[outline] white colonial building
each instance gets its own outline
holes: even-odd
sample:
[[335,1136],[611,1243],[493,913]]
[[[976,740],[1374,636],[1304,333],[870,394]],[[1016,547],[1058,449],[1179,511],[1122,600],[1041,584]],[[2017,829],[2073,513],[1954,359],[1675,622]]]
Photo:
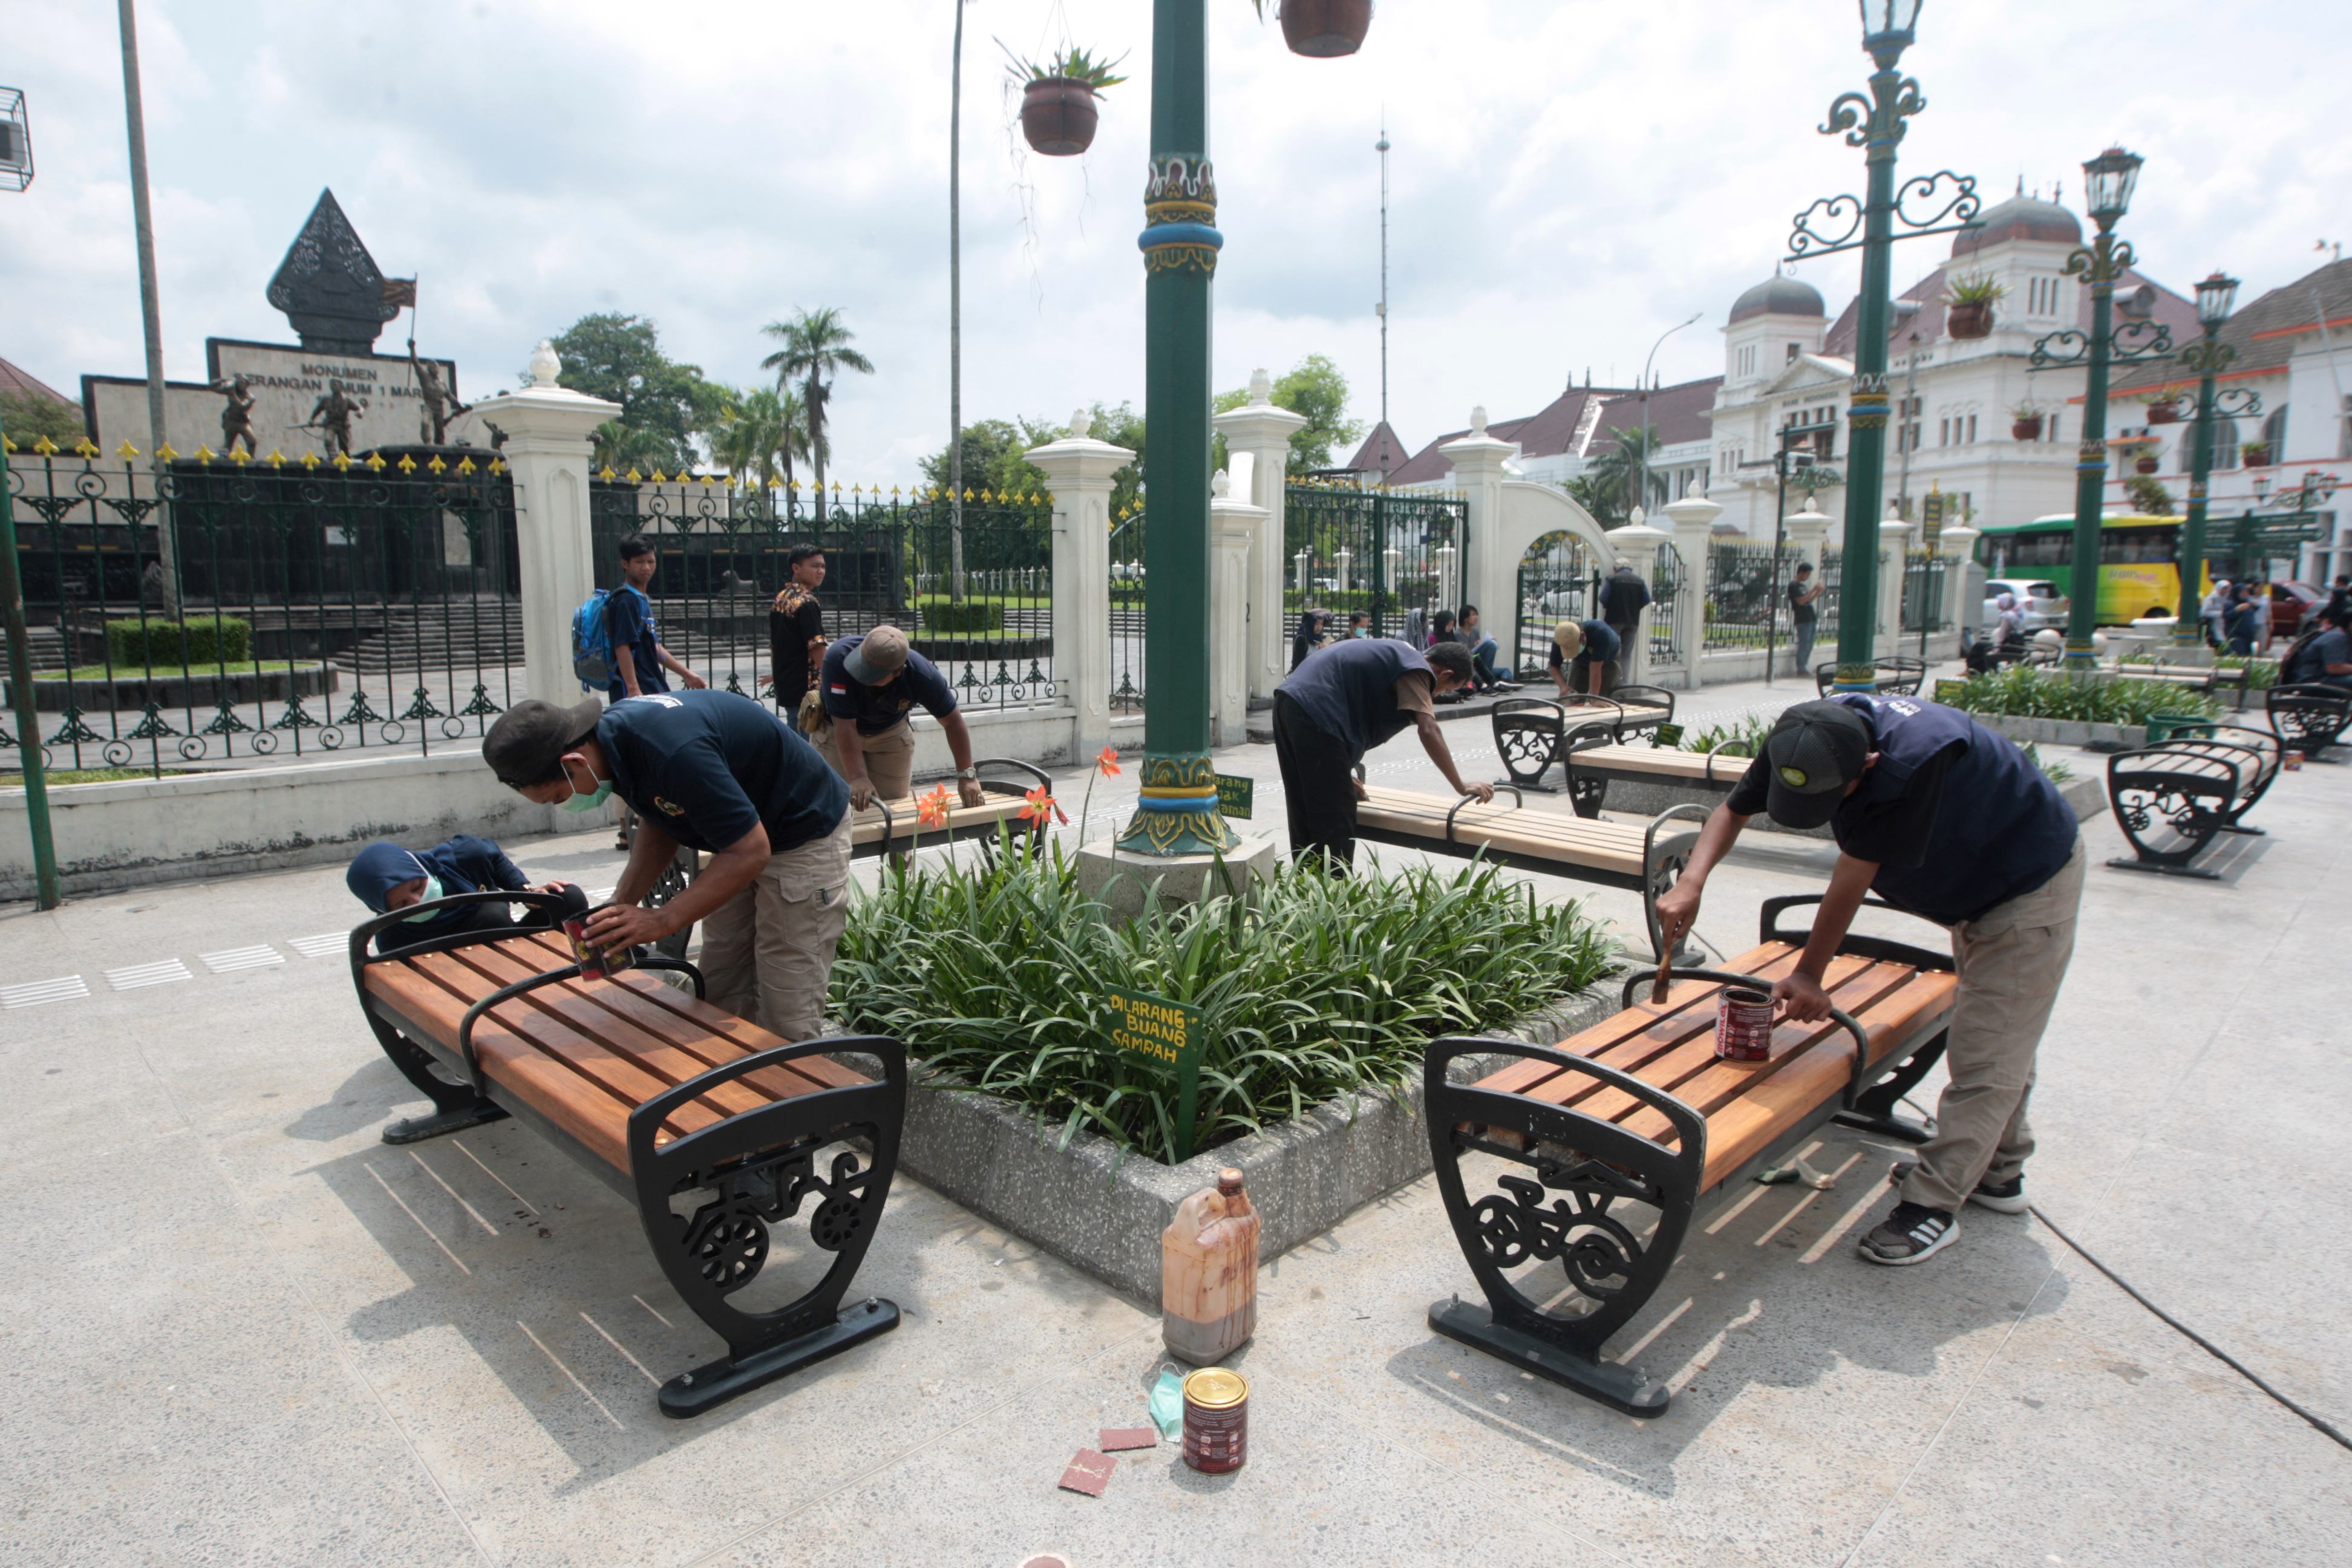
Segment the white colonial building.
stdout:
[[[1934,489],[1951,500],[1946,516],[2009,522],[2072,508],[2084,376],[2081,371],[2027,372],[2034,341],[2051,331],[2090,325],[2090,295],[2063,267],[2083,238],[2082,225],[2065,207],[2022,193],[1982,213],[1982,227],[1955,235],[1948,260],[1900,296],[1888,341],[1888,382],[1893,408],[1883,493],[1905,516],[1918,516],[1918,500]],[[1818,291],[1797,279],[1777,275],[1739,296],[1726,323],[1726,374],[1713,410],[1712,499],[1725,507],[1723,521],[1753,538],[1770,538],[1775,522],[1777,433],[1789,426],[1820,426],[1801,447],[1843,472],[1848,430],[1845,416],[1858,338],[1858,303],[1851,301],[1832,324]],[[2191,302],[2131,270],[2117,285],[2117,319],[2160,321],[2181,341],[2196,330]],[[1990,336],[1965,342],[1948,335],[1943,295],[1954,279],[1988,277],[2002,288]],[[1820,495],[1822,510],[1842,517],[1844,489],[1833,487]],[[2039,431],[2020,439],[2020,414],[2040,416]]]

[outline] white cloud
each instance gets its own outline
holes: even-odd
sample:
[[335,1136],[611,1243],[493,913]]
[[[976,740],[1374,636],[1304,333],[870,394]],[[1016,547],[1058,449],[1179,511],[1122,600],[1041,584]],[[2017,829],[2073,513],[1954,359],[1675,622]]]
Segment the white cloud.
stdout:
[[[145,0],[141,16],[169,369],[197,374],[204,336],[285,338],[260,292],[320,187],[331,184],[387,272],[422,276],[422,347],[457,358],[468,395],[509,385],[534,340],[598,308],[653,316],[673,352],[735,382],[756,379],[762,322],[804,305],[842,307],[879,371],[841,390],[836,440],[845,477],[903,482],[946,428],[947,0],[677,0],[659,9],[613,0]],[[1660,330],[1696,310],[1707,316],[1659,353],[1669,380],[1716,373],[1721,317],[1738,290],[1769,273],[1796,210],[1862,182],[1860,155],[1813,132],[1831,99],[1866,75],[1846,0],[1675,0],[1649,5],[1530,0],[1389,0],[1362,54],[1339,62],[1295,58],[1241,0],[1213,0],[1213,140],[1227,244],[1218,280],[1217,384],[1324,351],[1348,370],[1367,418],[1378,402],[1376,136],[1384,116],[1392,142],[1391,416],[1415,446],[1486,404],[1496,417],[1530,411],[1572,375],[1630,378]],[[2019,175],[2079,201],[2081,160],[2119,139],[2149,159],[2128,229],[2147,268],[2179,288],[2221,264],[2260,292],[2307,269],[2314,238],[2339,238],[2352,160],[2328,113],[2352,47],[2316,0],[2235,8],[2149,0],[2131,9],[1937,0],[1907,61],[1930,101],[1903,149],[1906,172],[1954,166],[2004,195]],[[964,198],[966,415],[1061,416],[1080,401],[1141,399],[1143,277],[1135,247],[1149,113],[1149,8],[1139,0],[975,0],[967,13]],[[0,207],[1,353],[63,387],[85,372],[136,374],[142,360],[113,15],[106,0],[48,0],[39,27],[16,29],[6,72],[31,95],[40,180]],[[1108,91],[1096,149],[1082,161],[1013,155],[997,36],[1024,53],[1057,43],[1064,16],[1080,43],[1128,58],[1135,79]],[[1943,241],[1898,249],[1898,287],[1935,265]],[[1853,287],[1850,264],[1805,268],[1835,307]]]

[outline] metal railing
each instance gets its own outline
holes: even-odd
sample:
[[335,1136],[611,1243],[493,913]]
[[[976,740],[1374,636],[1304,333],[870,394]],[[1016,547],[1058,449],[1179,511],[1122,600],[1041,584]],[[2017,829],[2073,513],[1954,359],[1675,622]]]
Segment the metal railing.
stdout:
[[1776,564],[1771,544],[1723,544],[1710,548],[1707,563],[1707,595],[1704,623],[1704,646],[1709,649],[1763,649],[1778,631],[1787,633],[1786,593],[1802,552],[1793,546],[1783,546]]
[[1110,665],[1108,682],[1112,712],[1139,713],[1144,707],[1146,658],[1145,577],[1146,514],[1139,510],[1115,522],[1109,534],[1108,603]]
[[1593,618],[1597,612],[1601,572],[1592,552],[1577,534],[1560,531],[1537,539],[1525,552],[1517,569],[1518,627],[1515,668],[1541,677],[1550,654],[1554,627],[1562,620]]
[[1945,595],[1946,564],[1935,551],[1906,551],[1900,604],[1899,628],[1906,632],[1929,633],[1948,629],[1952,624]]
[[1677,610],[1686,572],[1678,549],[1671,541],[1658,546],[1650,588],[1651,592],[1648,657],[1653,666],[1677,668],[1686,663],[1680,643]]
[[805,487],[733,487],[725,479],[614,477],[608,468],[590,484],[596,584],[607,589],[621,583],[620,541],[635,533],[654,547],[658,563],[648,592],[663,646],[714,687],[767,700],[776,671],[770,616],[787,580],[792,548],[813,543],[825,552],[828,571],[819,594],[825,637],[835,639],[889,623],[908,632],[914,649],[938,665],[963,707],[1005,709],[1046,705],[1055,695],[1052,638],[1051,506],[1046,496],[969,491],[960,514],[943,492],[832,488],[821,520]]
[[1342,628],[1352,612],[1370,612],[1374,636],[1402,636],[1416,612],[1424,629],[1436,610],[1458,610],[1461,593],[1460,565],[1467,541],[1467,502],[1457,499],[1310,479],[1286,485],[1284,642],[1295,640],[1302,615],[1312,608],[1333,613]]
[[[159,477],[127,447],[108,461],[86,442],[69,455],[45,441],[10,455],[9,476],[45,757],[51,768],[142,771],[369,747],[417,747],[477,739],[519,691],[522,652],[512,483],[494,454],[442,448],[385,448],[362,459],[175,458]],[[168,529],[178,583],[167,584],[162,541]]]

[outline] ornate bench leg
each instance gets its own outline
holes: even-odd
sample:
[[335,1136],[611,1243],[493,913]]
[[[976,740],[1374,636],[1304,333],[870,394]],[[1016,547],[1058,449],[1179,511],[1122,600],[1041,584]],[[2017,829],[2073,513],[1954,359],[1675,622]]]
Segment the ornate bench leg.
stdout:
[[[879,1223],[895,1169],[908,1090],[902,1043],[881,1037],[835,1037],[756,1052],[677,1086],[633,1110],[627,1131],[630,1159],[645,1232],[669,1281],[688,1305],[729,1344],[729,1355],[671,1379],[658,1392],[664,1415],[688,1417],[896,1328],[900,1315],[894,1303],[868,1297],[844,1309],[843,1300]],[[881,1081],[826,1089],[746,1111],[656,1148],[656,1133],[668,1115],[724,1082],[803,1058],[831,1052],[858,1052],[878,1057],[886,1068]],[[811,1200],[810,1239],[835,1258],[822,1279],[800,1298],[772,1311],[745,1312],[727,1299],[753,1280],[766,1261],[772,1226],[794,1219]],[[681,1215],[674,1200],[691,1194],[701,1200]],[[853,1138],[867,1144],[870,1159],[845,1146]]]
[[[1633,1415],[1662,1415],[1670,1400],[1668,1390],[1639,1371],[1601,1360],[1602,1344],[1643,1308],[1674,1261],[1696,1204],[1705,1163],[1706,1122],[1692,1108],[1633,1078],[1571,1055],[1515,1042],[1457,1037],[1433,1042],[1424,1059],[1426,1113],[1438,1180],[1454,1235],[1487,1300],[1484,1306],[1454,1298],[1432,1305],[1428,1321],[1434,1331]],[[1565,1107],[1446,1081],[1447,1066],[1461,1056],[1500,1052],[1541,1059],[1633,1094],[1668,1117],[1679,1142],[1671,1148]],[[1556,1259],[1568,1286],[1592,1309],[1577,1317],[1554,1313],[1543,1304],[1561,1293],[1549,1279],[1540,1301],[1506,1271]],[[1496,1190],[1471,1197],[1461,1162],[1465,1154],[1489,1155],[1522,1169],[1496,1177]],[[1656,1226],[1645,1245],[1638,1234],[1652,1214]]]
[[[2135,859],[2109,858],[2109,868],[2218,880],[2220,873],[2190,864],[2221,832],[2237,791],[2234,777],[2227,783],[2164,771],[2160,764],[2127,769],[2116,765],[2142,757],[2161,757],[2161,752],[2139,752],[2111,759],[2108,782],[2109,802],[2118,826],[2133,847]],[[2160,825],[2181,841],[2169,848],[2158,848],[2153,838]]]
[[366,1006],[362,993],[362,1011],[388,1058],[414,1086],[435,1103],[434,1113],[388,1123],[381,1134],[383,1142],[397,1145],[417,1142],[508,1118],[509,1112],[478,1093],[468,1085],[448,1081],[436,1074],[433,1057],[425,1049],[408,1039]]
[[1923,1124],[1895,1114],[1898,1104],[1925,1077],[1928,1070],[1944,1055],[1947,1035],[1940,1031],[1878,1083],[1856,1097],[1851,1108],[1834,1113],[1832,1120],[1840,1124],[1916,1145],[1933,1141],[1932,1124]]

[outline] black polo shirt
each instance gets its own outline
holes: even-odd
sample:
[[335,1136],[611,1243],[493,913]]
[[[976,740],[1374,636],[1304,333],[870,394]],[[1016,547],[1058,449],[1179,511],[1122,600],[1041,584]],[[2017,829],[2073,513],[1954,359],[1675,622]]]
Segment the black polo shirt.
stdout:
[[693,689],[623,700],[604,710],[594,733],[612,772],[614,792],[641,816],[685,845],[709,853],[737,843],[756,825],[765,826],[772,853],[781,853],[833,832],[848,808],[848,786],[807,742],[791,731],[772,710],[745,697],[722,690]]

